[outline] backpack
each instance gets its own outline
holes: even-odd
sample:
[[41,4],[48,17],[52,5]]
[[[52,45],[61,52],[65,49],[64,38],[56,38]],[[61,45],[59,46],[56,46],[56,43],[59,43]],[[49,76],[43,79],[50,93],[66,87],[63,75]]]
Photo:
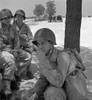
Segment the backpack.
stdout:
[[65,52],[67,52],[70,56],[74,56],[73,57],[77,63],[75,67],[75,70],[66,77],[64,85],[64,88],[67,95],[67,100],[88,100],[87,95],[88,95],[88,91],[86,83],[86,78],[87,78],[83,72],[84,71],[86,70],[84,64],[83,66],[83,62],[82,59],[80,55],[77,51],[76,49],[70,50],[71,49],[66,49]]
[[80,55],[76,49],[72,49],[72,50],[68,48],[68,49],[61,50],[63,51],[61,52],[66,52],[67,53],[71,56],[73,56],[73,57],[77,63],[76,68],[78,68],[82,70],[83,71],[87,70],[86,69],[83,63],[83,61]]

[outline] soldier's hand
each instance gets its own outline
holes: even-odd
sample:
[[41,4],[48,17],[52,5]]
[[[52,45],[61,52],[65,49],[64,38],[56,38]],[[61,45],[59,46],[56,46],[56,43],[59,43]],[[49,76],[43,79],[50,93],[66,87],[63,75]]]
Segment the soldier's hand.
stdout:
[[46,68],[47,69],[52,69],[51,64],[50,66],[50,61],[46,55],[45,57],[45,52],[44,52],[40,50],[41,51],[37,51],[37,57],[39,61],[38,66],[39,64],[39,69],[42,70]]
[[45,52],[41,51],[43,50],[38,50],[37,53],[37,57],[41,63],[43,61],[46,59]]
[[45,53],[43,51],[39,50],[37,52],[37,56],[39,63],[38,63],[40,68],[44,68],[45,63],[46,59]]
[[27,39],[27,35],[23,34],[20,34],[20,37],[24,39]]

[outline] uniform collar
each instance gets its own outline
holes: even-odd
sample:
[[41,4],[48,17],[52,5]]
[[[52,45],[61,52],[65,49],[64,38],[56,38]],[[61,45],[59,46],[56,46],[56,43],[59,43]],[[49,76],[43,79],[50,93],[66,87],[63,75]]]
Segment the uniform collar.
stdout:
[[16,21],[14,21],[14,24],[16,28],[18,31],[22,29],[22,28],[25,24],[23,22],[19,28],[18,25]]

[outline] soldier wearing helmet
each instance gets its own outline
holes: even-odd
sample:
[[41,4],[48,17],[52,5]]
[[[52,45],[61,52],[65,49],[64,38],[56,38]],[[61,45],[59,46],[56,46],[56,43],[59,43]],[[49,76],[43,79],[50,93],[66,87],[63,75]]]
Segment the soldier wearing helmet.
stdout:
[[34,38],[33,45],[34,43],[37,47],[37,41],[42,39],[46,40],[50,42],[54,45],[56,44],[56,39],[54,34],[52,30],[44,28],[45,29],[42,29],[38,30],[34,36]]
[[6,90],[4,90],[6,94],[10,94],[11,93],[10,86],[12,80],[14,80],[15,76],[14,78],[14,73],[16,69],[15,59],[13,55],[12,55],[10,51],[13,49],[14,49],[15,45],[18,45],[16,44],[17,42],[16,38],[17,39],[16,37],[15,39],[16,33],[13,29],[11,25],[11,20],[13,16],[11,11],[8,9],[2,9],[0,12],[0,72],[2,75],[2,79],[6,79],[2,81],[4,81],[4,89]]
[[[56,44],[56,40],[55,35],[53,31],[47,28],[41,28],[35,33],[33,43],[34,44],[38,47],[37,56],[37,57],[39,61],[39,65],[40,77],[34,87],[33,95],[31,96],[29,100],[41,99],[42,96],[44,96],[45,100],[75,100],[76,99],[69,99],[72,98],[77,98],[76,100],[81,100],[82,97],[83,99],[84,100],[86,98],[86,94],[85,94],[85,96],[80,95],[80,93],[83,88],[80,88],[79,92],[74,84],[71,85],[71,79],[72,79],[72,83],[73,82],[75,81],[73,77],[75,76],[73,76],[72,76],[72,72],[75,71],[76,67],[76,63],[77,63],[75,59],[73,59],[73,57],[70,51],[66,51],[62,50],[59,49],[54,46]],[[82,82],[84,85],[86,81],[85,81],[84,77],[81,72],[81,75],[77,76],[79,77],[76,76],[78,79],[82,78],[81,82],[81,86],[82,86]],[[70,83],[67,84],[71,87],[65,88],[63,86],[66,81],[70,82]],[[74,90],[70,95],[68,89],[70,89]],[[70,79],[68,80],[66,79],[70,77],[72,77],[72,78]],[[67,98],[67,92],[68,94],[68,99]],[[84,88],[84,94],[85,93],[85,89]],[[80,82],[78,83],[76,80],[77,83],[79,84],[80,84]],[[69,96],[72,94],[72,97]],[[74,92],[75,94],[72,93]],[[80,76],[82,75],[82,77]],[[77,97],[76,95],[77,93]]]
[[1,20],[5,18],[12,18],[13,17],[12,12],[8,9],[2,9],[2,11],[0,13],[0,20]]
[[19,35],[20,44],[20,48],[25,49],[31,47],[32,47],[31,50],[33,47],[31,40],[32,41],[33,40],[33,36],[31,31],[28,25],[23,22],[25,20],[26,16],[24,11],[20,9],[21,10],[17,10],[14,15],[14,19],[13,26],[17,31]]
[[[20,9],[16,11],[14,15],[14,23],[13,21],[12,25],[15,31],[16,30],[18,35],[18,39],[19,47],[18,45],[20,52],[19,50],[20,54],[18,56],[20,59],[19,59],[20,61],[22,56],[22,59],[24,57],[23,61],[24,59],[28,59],[29,60],[28,63],[30,61],[31,57],[31,56],[30,52],[31,54],[33,50],[33,43],[32,45],[33,36],[31,31],[29,27],[25,22],[24,24],[24,21],[26,17],[25,12],[22,10]],[[22,71],[20,75],[17,75],[21,78],[25,78],[23,77],[27,76],[27,78],[32,78],[33,77],[29,69],[30,67],[30,63],[26,68],[25,66],[25,70],[23,72]],[[21,57],[19,57],[20,55]],[[20,73],[19,71],[18,73]]]
[[17,10],[15,13],[14,17],[16,17],[18,15],[23,16],[24,20],[26,17],[25,12],[24,11],[20,9],[21,10]]

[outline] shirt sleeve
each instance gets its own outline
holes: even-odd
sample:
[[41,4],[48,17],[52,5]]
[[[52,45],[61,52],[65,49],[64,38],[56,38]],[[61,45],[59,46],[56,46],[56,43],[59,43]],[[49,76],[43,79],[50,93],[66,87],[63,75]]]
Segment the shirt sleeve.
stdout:
[[[60,53],[58,56],[57,60],[57,64],[56,69],[47,69],[49,68],[43,69],[43,73],[44,75],[51,84],[57,87],[62,87],[63,84],[67,75],[67,73],[69,65],[69,55],[66,53]],[[49,66],[51,66],[50,63]],[[52,67],[53,67],[53,66],[52,65]]]
[[57,67],[59,70],[61,74],[61,78],[63,83],[64,83],[65,79],[67,76],[70,65],[70,55],[68,53],[64,52],[62,53],[60,53],[57,59],[57,63],[58,63]]
[[14,49],[19,49],[20,47],[20,42],[18,33],[15,29],[14,40]]

